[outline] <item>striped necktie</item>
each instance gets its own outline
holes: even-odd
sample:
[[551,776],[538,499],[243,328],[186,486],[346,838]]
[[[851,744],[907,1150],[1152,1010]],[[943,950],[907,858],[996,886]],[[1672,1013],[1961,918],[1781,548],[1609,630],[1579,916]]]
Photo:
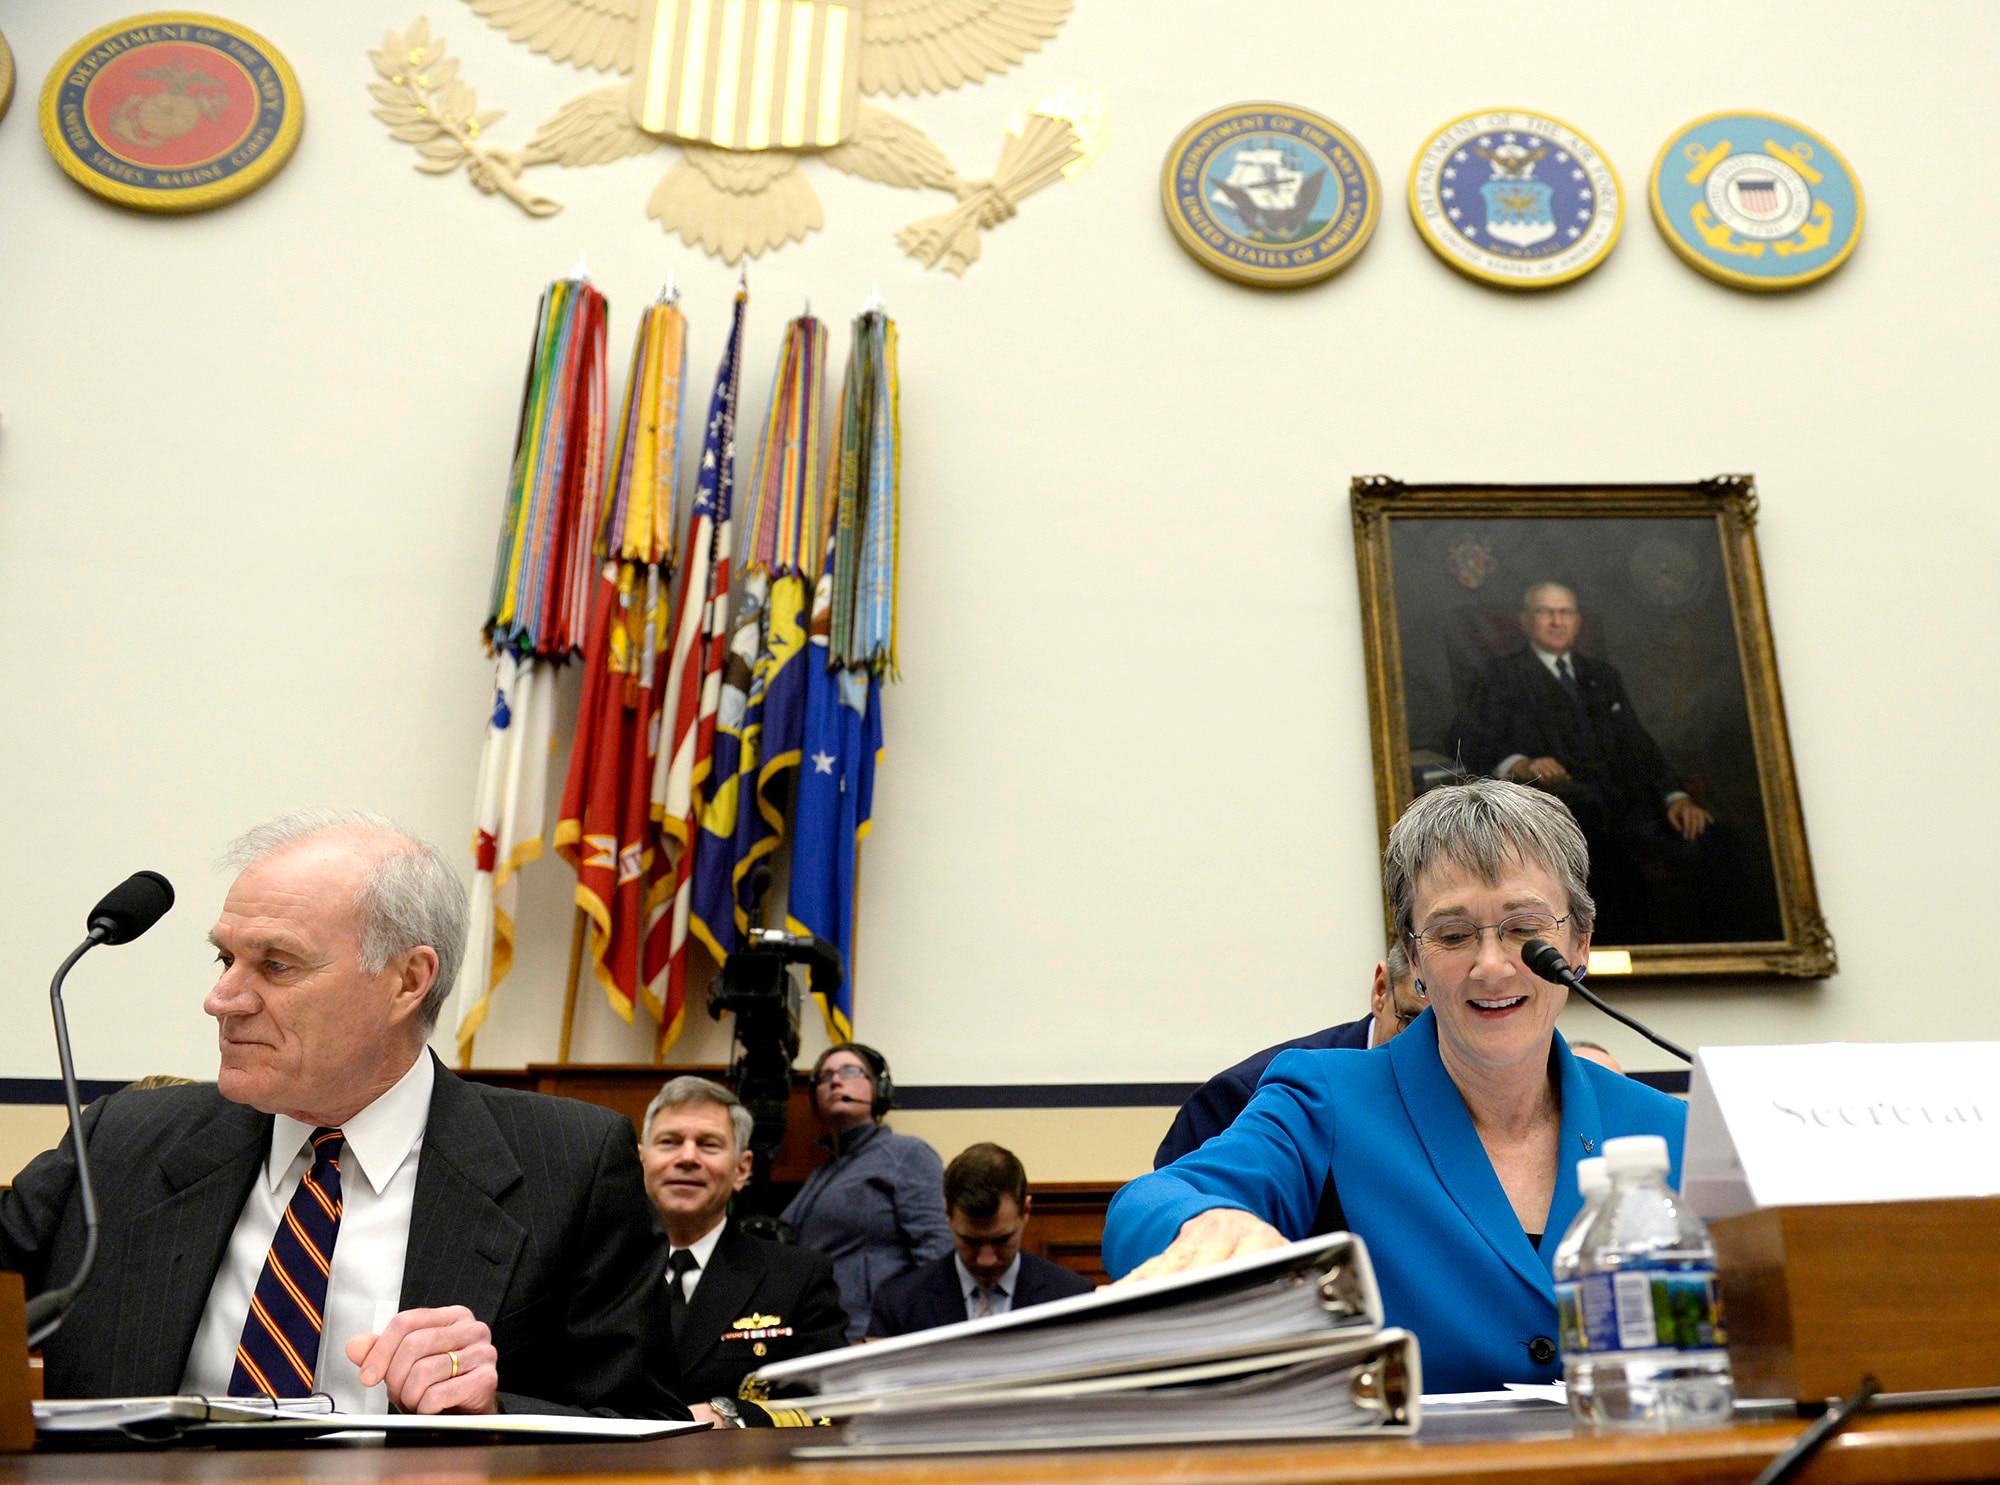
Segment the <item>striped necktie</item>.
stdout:
[[313,1393],[329,1273],[343,1207],[338,1156],[344,1139],[340,1128],[318,1128],[311,1135],[313,1159],[280,1222],[251,1301],[228,1390],[230,1396],[306,1397]]

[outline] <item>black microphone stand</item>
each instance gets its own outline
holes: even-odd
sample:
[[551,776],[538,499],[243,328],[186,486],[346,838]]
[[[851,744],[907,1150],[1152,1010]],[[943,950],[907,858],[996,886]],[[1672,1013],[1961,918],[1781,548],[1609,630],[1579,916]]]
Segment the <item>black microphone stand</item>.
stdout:
[[50,996],[58,1054],[69,1118],[69,1133],[76,1161],[80,1202],[85,1228],[85,1249],[73,1279],[64,1287],[39,1294],[29,1301],[26,1308],[30,1350],[39,1346],[58,1329],[92,1271],[99,1246],[99,1217],[81,1123],[80,1095],[74,1067],[62,993],[65,977],[84,954],[106,940],[109,930],[103,920],[92,923],[88,937],[62,962],[51,983]]
[[1578,994],[1607,1016],[1635,1031],[1654,1044],[1685,1062],[1692,1064],[1692,1055],[1682,1047],[1649,1029],[1636,1019],[1613,1008],[1585,986],[1559,950],[1541,940],[1533,940],[1523,947],[1522,962],[1541,979],[1562,985]]

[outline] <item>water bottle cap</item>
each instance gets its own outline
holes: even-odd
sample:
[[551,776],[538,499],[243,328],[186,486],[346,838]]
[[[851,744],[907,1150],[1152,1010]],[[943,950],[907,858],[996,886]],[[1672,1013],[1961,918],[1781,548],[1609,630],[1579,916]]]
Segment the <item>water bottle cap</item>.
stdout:
[[1577,1180],[1580,1194],[1586,1202],[1607,1192],[1612,1184],[1606,1158],[1599,1156],[1579,1160],[1577,1168]]
[[1636,1135],[1605,1140],[1603,1149],[1610,1176],[1615,1179],[1621,1176],[1650,1173],[1665,1174],[1670,1168],[1668,1146],[1664,1137],[1653,1135]]

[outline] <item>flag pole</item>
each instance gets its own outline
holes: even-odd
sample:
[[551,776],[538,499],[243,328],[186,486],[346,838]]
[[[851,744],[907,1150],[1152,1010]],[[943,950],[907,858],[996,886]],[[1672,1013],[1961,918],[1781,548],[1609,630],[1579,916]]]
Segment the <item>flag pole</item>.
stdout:
[[575,912],[559,1047],[558,1064],[569,1065],[573,1028],[577,1006],[581,969],[589,914],[579,905]]

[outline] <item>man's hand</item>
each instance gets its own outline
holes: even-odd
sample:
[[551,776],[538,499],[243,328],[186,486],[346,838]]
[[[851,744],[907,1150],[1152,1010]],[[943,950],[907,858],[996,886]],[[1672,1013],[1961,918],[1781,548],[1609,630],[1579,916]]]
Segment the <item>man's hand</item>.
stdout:
[[404,1413],[497,1413],[497,1356],[489,1327],[461,1305],[444,1308],[410,1310],[397,1313],[379,1335],[358,1335],[346,1342],[346,1356],[359,1367],[361,1384],[368,1388],[386,1382],[390,1407]]
[[706,1403],[698,1403],[689,1406],[689,1413],[694,1421],[706,1423],[713,1429],[727,1426],[713,1408]]
[[1688,795],[1679,795],[1667,804],[1667,816],[1671,825],[1684,839],[1692,841],[1701,835],[1713,822],[1713,815],[1697,804]]
[[1218,1208],[1202,1212],[1185,1222],[1168,1248],[1117,1282],[1128,1283],[1218,1263],[1227,1259],[1284,1246],[1288,1240],[1273,1227],[1245,1211],[1229,1208]]
[[1539,758],[1523,760],[1513,765],[1509,772],[1513,781],[1526,784],[1559,780],[1569,778],[1568,770],[1554,757],[1545,756]]

